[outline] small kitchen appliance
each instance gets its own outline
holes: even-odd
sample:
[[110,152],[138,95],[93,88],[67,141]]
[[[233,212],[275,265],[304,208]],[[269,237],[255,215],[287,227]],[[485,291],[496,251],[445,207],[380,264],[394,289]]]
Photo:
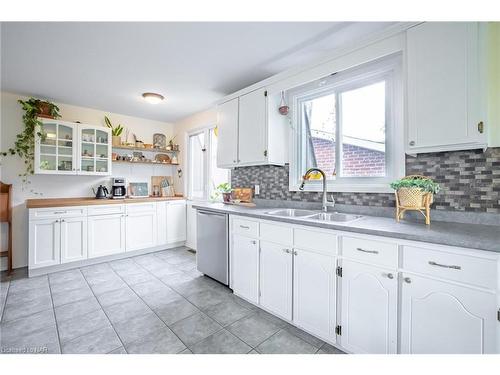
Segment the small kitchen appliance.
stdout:
[[109,192],[106,186],[101,185],[97,188],[97,192],[93,187],[92,189],[95,195],[95,198],[98,199],[106,199]]
[[112,194],[111,194],[113,199],[124,199],[126,196],[126,183],[125,178],[121,177],[114,177],[116,178],[112,178]]

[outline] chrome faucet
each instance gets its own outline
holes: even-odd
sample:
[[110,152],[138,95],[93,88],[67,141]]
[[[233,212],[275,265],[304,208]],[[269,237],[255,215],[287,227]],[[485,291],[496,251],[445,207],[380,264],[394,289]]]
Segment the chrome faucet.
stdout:
[[300,191],[304,190],[304,186],[306,181],[309,180],[309,175],[313,172],[318,172],[322,175],[323,185],[322,212],[327,212],[328,211],[328,207],[334,207],[335,203],[335,200],[332,195],[332,200],[328,202],[327,195],[327,181],[325,173],[320,169],[318,168],[312,168],[308,169],[303,177],[303,180],[299,188]]

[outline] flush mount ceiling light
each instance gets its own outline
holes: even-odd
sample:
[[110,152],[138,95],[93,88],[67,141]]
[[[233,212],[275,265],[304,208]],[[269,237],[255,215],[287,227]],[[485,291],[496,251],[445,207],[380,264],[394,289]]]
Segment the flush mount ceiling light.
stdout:
[[164,96],[161,95],[156,93],[143,93],[142,96],[148,103],[153,104],[157,104],[164,100]]

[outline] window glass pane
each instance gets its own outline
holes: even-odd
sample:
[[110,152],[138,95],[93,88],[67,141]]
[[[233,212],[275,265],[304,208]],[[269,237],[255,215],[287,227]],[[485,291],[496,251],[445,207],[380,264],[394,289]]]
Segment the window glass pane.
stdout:
[[335,166],[335,145],[336,123],[336,96],[333,92],[323,96],[302,102],[302,121],[305,134],[306,168],[317,167],[323,170],[329,179],[334,178]]
[[217,199],[222,198],[214,195],[217,186],[223,183],[229,182],[229,170],[223,169],[217,167],[217,149],[218,139],[215,133],[215,129],[210,129],[209,133],[210,141],[210,145],[209,166],[210,174],[208,184],[209,182],[209,196],[213,199]]
[[204,155],[205,141],[204,132],[189,136],[189,153],[190,151],[189,160],[190,163],[189,168],[189,194],[190,198],[200,199],[204,199]]
[[386,124],[385,82],[380,82],[349,91],[343,92],[339,95],[340,109],[340,120],[342,131],[342,158],[341,177],[384,177],[386,173],[386,162],[385,158],[386,148],[386,136],[385,132]]

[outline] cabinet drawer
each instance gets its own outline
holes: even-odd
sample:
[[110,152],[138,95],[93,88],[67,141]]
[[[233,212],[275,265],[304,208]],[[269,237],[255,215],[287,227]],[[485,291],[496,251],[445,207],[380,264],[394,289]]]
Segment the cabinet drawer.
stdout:
[[337,240],[337,235],[333,233],[329,232],[306,229],[302,229],[296,228],[294,231],[294,247],[302,249],[308,249],[316,251],[323,253],[327,255],[336,255],[338,251]]
[[424,274],[450,280],[479,286],[492,289],[496,289],[497,268],[496,261],[489,259],[476,257],[460,254],[410,246],[404,246],[403,251],[403,266],[405,270]]
[[156,202],[149,202],[147,203],[136,203],[126,204],[126,212],[128,213],[143,212],[152,211],[156,211]]
[[350,258],[370,263],[396,268],[398,267],[398,245],[394,243],[390,243],[371,239],[364,238],[342,237],[342,252],[344,257]]
[[259,224],[257,221],[253,221],[239,218],[234,218],[233,221],[233,229],[232,227],[233,233],[235,233],[253,237],[258,237],[259,235]]
[[116,214],[125,213],[125,205],[121,204],[112,204],[114,205],[109,205],[89,206],[88,209],[88,215],[91,216],[99,215],[112,214]]
[[279,225],[268,223],[260,223],[260,235],[261,239],[272,242],[277,243],[291,245],[293,244],[293,228],[283,225]]
[[83,206],[74,206],[70,207],[65,207],[30,209],[29,212],[29,220],[36,219],[40,219],[62,217],[72,217],[87,216],[87,207]]

